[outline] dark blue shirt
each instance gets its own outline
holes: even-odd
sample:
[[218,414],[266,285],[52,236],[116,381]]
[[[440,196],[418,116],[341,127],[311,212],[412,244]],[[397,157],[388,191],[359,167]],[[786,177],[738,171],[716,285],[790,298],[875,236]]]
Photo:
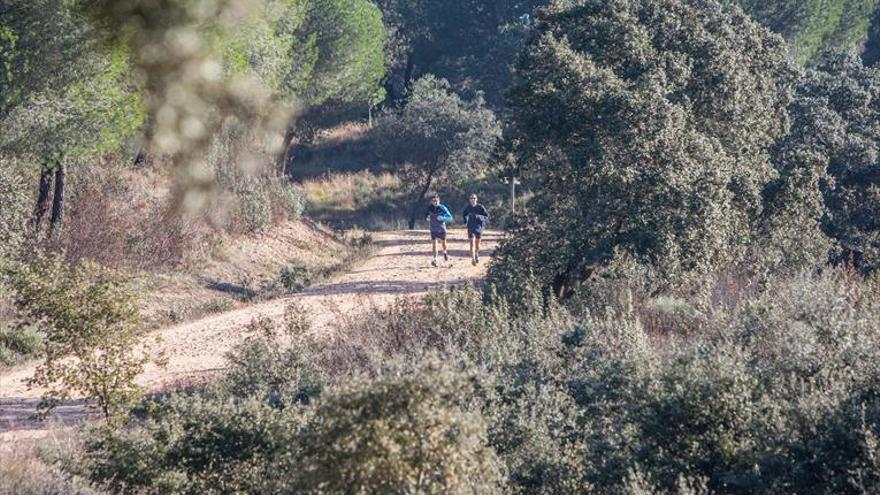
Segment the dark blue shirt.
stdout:
[[481,233],[485,227],[489,217],[488,211],[486,209],[482,204],[478,204],[475,206],[468,205],[464,210],[463,217],[466,222],[468,231],[470,232]]

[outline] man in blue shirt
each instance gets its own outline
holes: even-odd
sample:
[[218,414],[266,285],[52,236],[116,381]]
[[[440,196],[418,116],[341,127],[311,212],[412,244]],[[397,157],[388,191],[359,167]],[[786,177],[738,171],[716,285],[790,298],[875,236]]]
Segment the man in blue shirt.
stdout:
[[446,206],[440,203],[440,198],[438,194],[434,194],[431,199],[431,204],[428,208],[426,215],[426,219],[429,223],[433,255],[432,266],[437,267],[437,254],[438,250],[437,241],[441,241],[444,260],[448,262],[447,244],[446,240],[447,234],[447,223],[452,222],[453,218],[450,212]]
[[488,212],[484,206],[478,203],[478,199],[477,195],[472,193],[469,197],[469,203],[462,214],[467,226],[468,236],[470,243],[470,252],[472,265],[476,266],[479,262],[479,256],[481,236],[489,218]]

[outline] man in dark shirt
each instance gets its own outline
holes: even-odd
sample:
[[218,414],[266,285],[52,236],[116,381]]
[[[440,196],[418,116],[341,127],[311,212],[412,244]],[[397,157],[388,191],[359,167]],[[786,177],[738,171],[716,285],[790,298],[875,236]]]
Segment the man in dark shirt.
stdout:
[[431,199],[431,203],[426,213],[426,219],[429,224],[430,232],[432,243],[432,254],[433,252],[432,266],[437,267],[437,254],[438,252],[437,245],[438,239],[442,244],[442,250],[445,261],[448,261],[447,244],[446,238],[447,236],[447,223],[452,222],[453,218],[450,212],[446,206],[440,203],[440,198],[438,194],[434,194]]
[[466,223],[470,245],[470,252],[472,264],[476,266],[479,262],[479,256],[481,236],[489,218],[488,212],[483,205],[478,203],[478,198],[476,194],[469,195],[469,205],[464,209],[463,217]]

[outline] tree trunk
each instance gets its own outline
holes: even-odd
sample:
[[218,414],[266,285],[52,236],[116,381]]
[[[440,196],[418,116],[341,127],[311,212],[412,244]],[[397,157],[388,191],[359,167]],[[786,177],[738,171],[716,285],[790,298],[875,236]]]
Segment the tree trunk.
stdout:
[[418,196],[414,198],[414,200],[409,221],[409,229],[411,230],[415,229],[415,225],[418,217],[417,216],[425,196],[430,188],[435,171],[433,168],[429,173],[423,188]]
[[64,203],[65,173],[64,166],[61,160],[57,160],[55,168],[55,185],[53,199],[52,210],[50,220],[50,231],[53,236],[57,235],[60,230],[64,211]]
[[49,206],[49,195],[52,182],[53,170],[48,161],[42,165],[39,183],[37,200],[32,214],[31,223],[32,230],[34,234],[39,233],[41,221],[43,217],[48,210]]
[[147,154],[145,149],[141,148],[138,152],[134,160],[133,164],[136,169],[145,165],[147,160]]
[[295,134],[295,127],[293,123],[288,125],[283,139],[282,150],[279,154],[276,160],[276,170],[278,170],[281,175],[287,175],[289,171],[288,172],[289,155],[292,141]]
[[411,94],[413,85],[413,78],[415,70],[415,64],[414,60],[415,58],[412,52],[410,52],[407,57],[407,61],[404,72],[403,77],[403,83],[404,87],[405,97],[408,100]]

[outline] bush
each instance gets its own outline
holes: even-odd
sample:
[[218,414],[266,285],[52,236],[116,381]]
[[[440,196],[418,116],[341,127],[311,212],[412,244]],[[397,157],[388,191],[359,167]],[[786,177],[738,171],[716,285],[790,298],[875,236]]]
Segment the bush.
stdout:
[[238,213],[244,230],[249,233],[257,233],[262,231],[270,225],[272,219],[271,212],[271,201],[267,192],[260,184],[255,181],[242,188],[236,194],[239,204],[239,208]]
[[[149,346],[139,342],[142,332],[134,296],[122,275],[89,263],[68,267],[60,255],[38,257],[28,264],[16,266],[10,273],[10,285],[14,292],[14,300],[24,322],[37,328],[46,335],[42,353],[43,362],[38,366],[30,383],[48,389],[38,408],[45,412],[74,393],[79,393],[89,400],[94,400],[106,418],[115,418],[125,414],[141,393],[134,380],[153,359]],[[140,344],[141,348],[135,353],[135,346]]]
[[303,215],[305,208],[305,196],[302,188],[293,184],[288,178],[266,178],[266,186],[269,192],[273,208],[273,218],[281,220],[299,220]]
[[20,165],[10,159],[0,155],[0,195],[3,199],[0,203],[0,239],[4,239],[0,244],[0,265],[18,257],[18,251],[25,239],[27,221],[28,217],[30,196],[20,169]]
[[498,490],[501,479],[497,458],[486,442],[486,424],[480,413],[469,408],[468,403],[475,391],[467,376],[447,369],[431,369],[431,365],[414,374],[404,373],[369,381],[357,381],[333,390],[320,399],[302,438],[302,458],[289,465],[288,472],[299,472],[304,484],[314,492],[347,493],[354,489],[363,493],[491,493]]
[[[56,468],[49,465],[34,450],[27,441],[22,441],[13,449],[5,449],[0,452],[0,495],[99,495],[82,480],[72,479],[61,472]],[[60,439],[55,438],[56,443]]]
[[309,268],[304,265],[292,265],[282,269],[280,276],[280,280],[282,285],[289,293],[300,292],[313,283],[314,276]]
[[[471,288],[433,292],[420,301],[402,300],[343,323],[330,340],[306,338],[301,309],[291,308],[287,323],[259,318],[252,326],[252,338],[232,354],[229,376],[198,393],[164,399],[149,409],[146,421],[126,432],[103,432],[88,445],[85,468],[93,480],[152,490],[300,493],[395,492],[404,490],[533,493],[874,493],[880,486],[878,381],[880,366],[880,279],[864,281],[849,269],[770,280],[765,291],[707,310],[669,295],[649,297],[633,292],[627,305],[609,301],[604,312],[575,309],[576,318],[552,302],[528,312],[510,307],[490,289],[485,294]],[[666,329],[688,331],[687,338],[666,346],[650,325]],[[693,331],[694,317],[708,331]],[[282,351],[282,340],[293,345]]]
[[83,459],[72,468],[97,484],[114,492],[177,493],[199,494],[236,492],[241,493],[266,493],[266,485],[279,474],[270,470],[274,457],[293,445],[303,420],[296,409],[281,411],[254,400],[237,401],[201,398],[197,396],[178,396],[167,400],[142,427],[132,431],[94,428],[87,434]]
[[11,327],[6,325],[0,324],[0,365],[13,365],[35,355],[42,350],[45,338],[45,334],[32,326],[16,327]]

